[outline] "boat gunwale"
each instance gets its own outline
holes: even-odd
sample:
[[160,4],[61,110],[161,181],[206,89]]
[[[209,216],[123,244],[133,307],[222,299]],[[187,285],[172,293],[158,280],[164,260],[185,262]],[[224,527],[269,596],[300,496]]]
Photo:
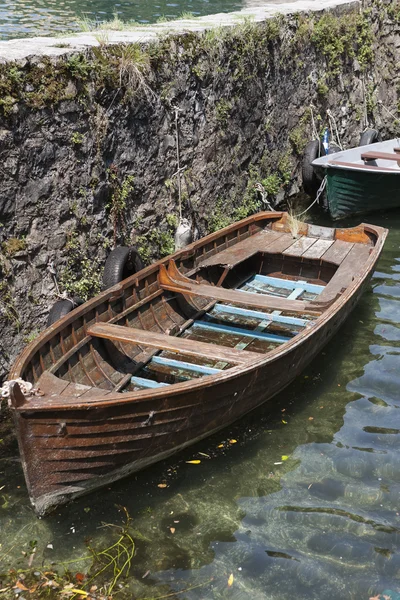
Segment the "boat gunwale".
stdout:
[[[198,379],[175,383],[165,388],[135,391],[126,393],[116,392],[103,397],[89,398],[78,398],[58,395],[29,399],[23,405],[11,407],[20,413],[45,412],[57,410],[86,410],[100,407],[104,408],[115,405],[122,405],[165,397],[184,395],[186,391],[201,388],[206,389],[217,384],[224,383],[244,373],[250,373],[269,363],[279,360],[283,356],[295,349],[325,325],[351,298],[369,275],[378,259],[388,233],[387,229],[378,226],[361,223],[365,231],[372,233],[377,237],[375,246],[371,246],[371,252],[363,267],[340,297],[318,317],[308,325],[298,334],[290,340],[266,353],[264,357],[235,366],[216,374],[206,375]],[[190,258],[192,252],[225,234],[260,220],[281,218],[284,212],[262,212],[209,235],[174,253],[156,262],[95,297],[83,305],[75,309],[54,326],[47,329],[21,352],[10,373],[10,379],[17,379],[36,351],[58,333],[75,320],[119,292],[147,277],[158,270],[160,265],[177,258]],[[357,228],[347,228],[348,232]]]

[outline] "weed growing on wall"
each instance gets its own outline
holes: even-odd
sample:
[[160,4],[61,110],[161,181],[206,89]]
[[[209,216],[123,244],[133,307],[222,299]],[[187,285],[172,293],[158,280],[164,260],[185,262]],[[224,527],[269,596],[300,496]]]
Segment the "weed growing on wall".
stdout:
[[88,243],[86,239],[82,240],[76,231],[71,231],[68,235],[68,239],[65,249],[67,260],[66,266],[62,271],[60,277],[60,287],[62,291],[67,293],[71,298],[77,296],[85,301],[99,293],[101,288],[101,268],[98,259],[90,255]]

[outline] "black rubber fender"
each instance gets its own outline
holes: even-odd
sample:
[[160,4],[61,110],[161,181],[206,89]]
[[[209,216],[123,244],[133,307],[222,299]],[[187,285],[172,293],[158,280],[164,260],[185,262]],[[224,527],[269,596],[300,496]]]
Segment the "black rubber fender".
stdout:
[[51,308],[47,320],[46,327],[48,327],[69,313],[75,308],[80,305],[84,302],[78,297],[74,297],[71,301],[66,299],[55,302]]
[[363,146],[375,143],[381,141],[380,135],[378,131],[374,129],[366,129],[361,135],[359,143],[359,146]]
[[302,164],[302,178],[303,188],[306,194],[313,197],[315,196],[320,186],[320,181],[315,172],[311,164],[315,159],[322,155],[322,146],[319,140],[311,140],[306,146],[304,152]]
[[102,281],[102,289],[105,290],[115,285],[144,268],[143,262],[135,246],[130,247],[122,246],[118,246],[112,250],[106,261]]

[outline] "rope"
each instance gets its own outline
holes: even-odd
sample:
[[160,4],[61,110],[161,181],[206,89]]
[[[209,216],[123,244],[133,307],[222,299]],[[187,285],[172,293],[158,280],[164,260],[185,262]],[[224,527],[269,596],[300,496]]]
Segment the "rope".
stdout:
[[178,184],[178,191],[179,213],[179,217],[182,221],[182,206],[181,183],[181,175],[180,158],[179,141],[178,118],[178,113],[179,109],[175,106],[175,110],[176,142],[177,164],[177,172],[176,172]]
[[49,261],[49,262],[47,266],[47,270],[51,275],[53,279],[56,288],[56,292],[54,295],[59,298],[63,300],[68,300],[72,305],[74,309],[77,305],[77,304],[73,299],[68,297],[67,292],[65,292],[61,293],[59,288],[56,269],[53,261]]
[[340,138],[337,126],[336,121],[330,109],[327,109],[327,114],[329,122],[329,127],[331,131],[335,130],[335,137],[334,139],[342,151],[343,147]]
[[325,176],[319,188],[315,199],[310,205],[307,209],[295,216],[297,218],[301,216],[308,212],[319,200],[326,187],[327,181],[327,177]]
[[314,106],[312,105],[310,105],[311,117],[312,127],[312,131],[313,139],[318,140],[320,139],[317,128],[316,128],[313,110]]

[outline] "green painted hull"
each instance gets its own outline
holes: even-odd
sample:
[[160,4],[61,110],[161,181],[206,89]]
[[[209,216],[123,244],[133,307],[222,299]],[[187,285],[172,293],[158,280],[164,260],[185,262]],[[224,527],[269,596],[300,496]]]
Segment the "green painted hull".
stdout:
[[350,215],[394,208],[400,206],[400,174],[368,173],[352,170],[329,168],[327,172],[327,195],[329,211],[333,219],[339,219]]

